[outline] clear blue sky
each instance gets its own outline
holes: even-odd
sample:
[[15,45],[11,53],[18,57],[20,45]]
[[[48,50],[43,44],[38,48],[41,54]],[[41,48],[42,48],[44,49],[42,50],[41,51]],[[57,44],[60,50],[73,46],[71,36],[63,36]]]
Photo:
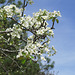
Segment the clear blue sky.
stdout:
[[56,24],[55,22],[55,28],[54,33],[55,33],[54,37],[51,41],[51,44],[54,45],[57,51],[57,54],[55,56],[51,57],[53,61],[54,59],[55,63],[55,68],[53,70],[57,71],[55,72],[59,71],[59,74],[57,75],[75,75],[75,0],[34,0],[34,4],[30,6],[26,7],[26,11],[25,12],[28,16],[28,14],[31,15],[32,15],[33,12],[36,12],[40,9],[46,9],[50,11],[57,10],[58,12],[58,9],[61,13],[62,17],[58,19],[60,20],[59,24]]

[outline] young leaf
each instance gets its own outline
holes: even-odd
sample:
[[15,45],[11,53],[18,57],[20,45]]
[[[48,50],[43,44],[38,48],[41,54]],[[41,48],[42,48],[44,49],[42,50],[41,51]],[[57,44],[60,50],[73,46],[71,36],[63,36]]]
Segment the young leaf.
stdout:
[[56,19],[56,22],[59,23],[59,21],[60,20]]
[[32,59],[35,59],[33,58],[35,57],[31,56]]
[[24,64],[26,60],[22,60],[22,64]]

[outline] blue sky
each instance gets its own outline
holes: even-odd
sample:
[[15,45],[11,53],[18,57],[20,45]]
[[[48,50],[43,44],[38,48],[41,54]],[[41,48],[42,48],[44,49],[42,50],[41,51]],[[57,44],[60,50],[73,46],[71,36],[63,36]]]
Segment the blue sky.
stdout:
[[56,72],[59,71],[58,75],[75,75],[75,24],[74,26],[75,22],[75,0],[33,0],[34,2],[34,4],[30,6],[26,7],[26,9],[25,13],[28,15],[32,15],[33,12],[36,12],[40,9],[46,9],[53,12],[53,10],[57,10],[58,12],[58,9],[61,13],[62,17],[60,18],[59,19],[60,23],[59,21],[59,24],[56,24],[55,22],[55,27],[54,34],[55,34],[53,39],[51,39],[51,45],[54,45],[57,51],[57,54],[54,56],[50,58],[55,61],[55,66],[53,70]]

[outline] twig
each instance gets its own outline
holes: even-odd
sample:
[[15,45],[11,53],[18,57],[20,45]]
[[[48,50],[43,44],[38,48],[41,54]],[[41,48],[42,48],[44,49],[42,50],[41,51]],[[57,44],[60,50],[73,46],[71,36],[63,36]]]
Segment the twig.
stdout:
[[23,41],[26,42],[28,41],[22,38]]
[[13,51],[6,49],[4,49],[0,48],[0,50],[4,51],[5,52],[15,53],[19,51],[14,51],[13,49]]
[[41,44],[43,45],[48,42],[48,40],[44,42]]
[[[28,1],[27,3],[26,0],[24,0],[23,8],[22,17],[24,13],[24,8],[28,5]],[[26,6],[25,4],[26,2]]]
[[3,6],[6,6],[9,2],[9,0],[8,0],[6,4]]
[[55,16],[54,21],[52,25],[51,29],[55,29],[54,26],[55,21],[56,17]]
[[14,31],[0,31],[0,34],[6,33],[10,33]]

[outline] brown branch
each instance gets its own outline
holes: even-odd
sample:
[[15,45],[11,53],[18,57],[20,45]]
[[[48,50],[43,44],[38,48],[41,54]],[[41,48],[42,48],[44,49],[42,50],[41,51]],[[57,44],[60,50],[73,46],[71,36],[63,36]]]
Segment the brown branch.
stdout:
[[56,17],[52,20],[54,20],[52,25],[51,29],[55,29],[54,26],[55,21]]
[[[24,8],[28,5],[28,1],[27,3],[26,0],[24,0],[23,8],[22,17],[24,13]],[[25,3],[26,3],[26,4],[25,5]]]
[[37,29],[39,29],[44,26],[43,25],[45,22],[45,20],[43,18],[43,23],[41,23],[41,26]]
[[22,24],[17,22],[13,17],[8,17],[11,19],[17,23],[17,24],[22,25]]
[[44,42],[41,44],[43,45],[48,42],[48,40]]
[[[37,28],[34,32],[34,29],[29,29],[31,28],[27,29],[26,27],[22,26],[22,24],[17,22],[14,18],[10,17],[9,18],[13,20],[18,24],[23,27],[26,31],[29,31],[36,36],[35,37],[38,37],[35,39],[34,37],[34,40],[39,39],[39,38],[43,39],[47,36],[46,35],[42,35],[38,36],[36,33]],[[41,26],[42,28],[43,23],[44,25],[45,20],[43,20],[43,22]],[[35,41],[34,42],[35,44]]]
[[15,22],[23,27],[24,27],[25,30],[29,31],[35,35],[36,36],[37,36],[35,31],[34,33],[33,30],[29,29],[25,28],[27,27],[22,26],[22,24],[17,22],[14,18],[10,17],[9,18],[11,19],[15,21]]

